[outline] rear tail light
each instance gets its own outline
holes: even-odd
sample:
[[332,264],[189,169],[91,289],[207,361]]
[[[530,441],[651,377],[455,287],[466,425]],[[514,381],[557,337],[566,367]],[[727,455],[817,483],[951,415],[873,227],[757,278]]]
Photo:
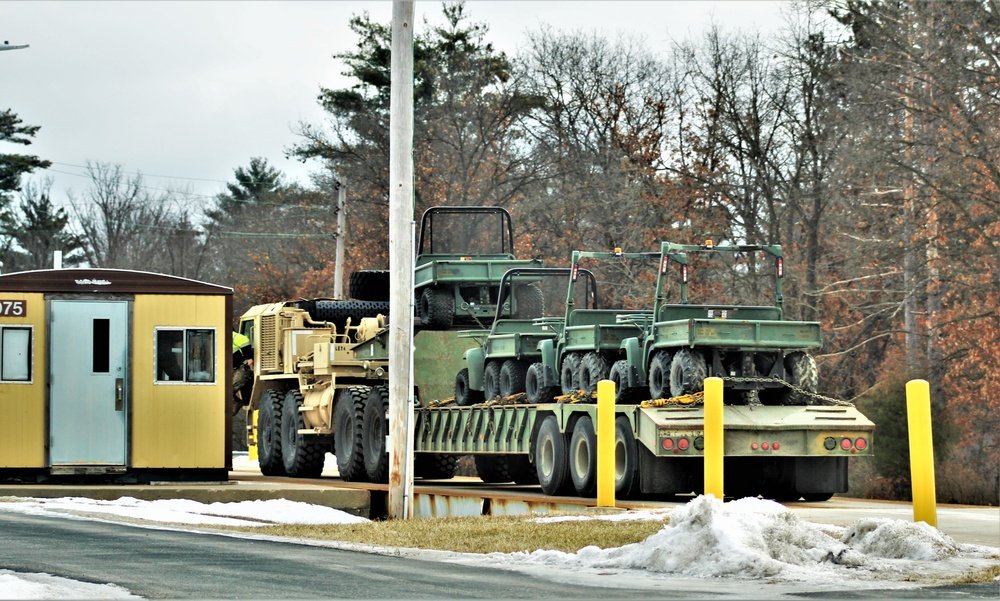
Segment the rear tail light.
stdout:
[[862,438],[858,438],[855,442],[855,448],[859,450],[863,450],[867,448],[867,443],[866,439]]

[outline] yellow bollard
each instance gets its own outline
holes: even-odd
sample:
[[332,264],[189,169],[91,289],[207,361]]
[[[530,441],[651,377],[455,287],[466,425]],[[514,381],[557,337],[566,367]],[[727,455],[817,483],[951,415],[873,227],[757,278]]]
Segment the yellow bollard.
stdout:
[[937,527],[936,510],[936,493],[929,388],[928,382],[924,380],[910,380],[906,386],[908,429],[914,521],[923,521],[933,527]]
[[597,444],[597,507],[615,507],[615,465],[616,461],[615,452],[615,383],[609,380],[600,380],[597,386],[597,422],[596,426]]
[[724,499],[724,481],[723,476],[724,466],[723,399],[723,379],[716,377],[711,377],[704,380],[705,393],[704,398],[704,493],[713,495],[720,500]]
[[252,422],[248,438],[248,458],[250,461],[254,461],[258,459],[258,451],[256,442],[257,438],[256,434],[256,430],[258,414],[258,410],[252,410]]

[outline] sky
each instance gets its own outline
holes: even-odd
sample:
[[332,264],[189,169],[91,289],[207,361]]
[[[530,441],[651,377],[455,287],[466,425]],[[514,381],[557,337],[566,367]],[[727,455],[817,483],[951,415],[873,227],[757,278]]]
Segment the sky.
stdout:
[[[664,521],[664,527],[643,541],[615,548],[586,547],[575,553],[541,550],[513,553],[470,554],[433,551],[406,552],[407,556],[470,565],[483,565],[599,586],[615,586],[616,582],[656,591],[672,583],[711,582],[712,589],[746,597],[773,598],[782,594],[819,590],[908,589],[947,583],[967,574],[1000,564],[1000,548],[959,543],[927,523],[875,517],[861,519],[846,527],[803,521],[792,510],[772,501],[748,498],[724,503],[712,496],[700,496],[679,507],[616,513],[534,518],[541,528],[554,521],[591,519]],[[205,504],[188,500],[142,500],[126,497],[111,501],[69,497],[50,499],[0,497],[0,511],[88,520],[139,520],[129,525],[187,530],[223,525],[258,526],[277,523],[332,524],[368,521],[335,509],[279,499],[273,500]],[[135,597],[114,584],[93,584],[64,579],[43,573],[24,574],[0,569],[0,592],[4,599],[102,599]],[[254,534],[228,533],[254,539]],[[383,553],[395,553],[399,550],[383,549]]]
[[[226,181],[233,181],[233,170],[260,156],[287,175],[285,180],[306,184],[319,165],[285,158],[285,152],[301,140],[292,132],[298,123],[323,124],[326,116],[315,102],[321,87],[338,88],[350,85],[333,54],[352,50],[357,42],[347,25],[352,16],[367,11],[376,22],[391,22],[391,0],[278,2],[270,1],[6,1],[0,4],[0,41],[29,48],[0,52],[0,109],[11,109],[27,124],[42,127],[29,148],[0,143],[0,152],[27,152],[53,162],[52,168],[31,177],[38,184],[41,175],[53,178],[52,199],[62,205],[69,190],[79,199],[89,183],[84,167],[87,161],[120,166],[126,174],[142,173],[147,188],[181,190],[196,208],[224,190]],[[673,41],[700,35],[713,20],[727,29],[776,31],[789,7],[787,0],[552,1],[472,0],[466,6],[472,20],[490,25],[488,39],[500,50],[515,55],[527,31],[544,24],[563,30],[596,32],[611,36],[623,31],[643,36],[653,52],[665,51]],[[418,29],[426,18],[440,24],[440,2],[419,1],[414,3]]]

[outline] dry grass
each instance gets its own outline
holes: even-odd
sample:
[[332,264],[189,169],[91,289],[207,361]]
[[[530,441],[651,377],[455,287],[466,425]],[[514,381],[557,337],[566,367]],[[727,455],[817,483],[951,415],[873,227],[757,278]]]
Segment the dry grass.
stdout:
[[376,521],[360,524],[312,525],[283,525],[236,529],[242,531],[278,536],[342,541],[375,545],[444,550],[475,553],[530,551],[541,549],[575,552],[584,547],[592,545],[604,548],[618,547],[630,543],[640,542],[663,527],[664,521],[622,521],[592,520],[539,523],[532,520],[533,516],[483,516],[474,517]]

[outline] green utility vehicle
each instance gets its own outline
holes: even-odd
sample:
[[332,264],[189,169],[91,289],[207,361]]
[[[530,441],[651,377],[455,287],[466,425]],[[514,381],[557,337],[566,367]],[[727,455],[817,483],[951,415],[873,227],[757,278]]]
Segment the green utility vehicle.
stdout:
[[513,230],[509,211],[499,207],[439,206],[430,208],[423,213],[414,274],[414,285],[421,326],[429,329],[444,330],[459,324],[482,326],[493,318],[496,311],[500,280],[506,270],[517,267],[543,267],[539,259],[516,260],[513,248]]
[[[817,366],[807,350],[820,348],[822,344],[821,323],[783,320],[783,255],[780,245],[715,246],[709,241],[703,245],[685,245],[663,242],[653,310],[654,320],[642,336],[623,341],[626,359],[614,376],[619,400],[635,398],[669,398],[702,391],[705,377],[722,377],[725,381],[726,404],[801,405],[814,398],[818,382]],[[692,303],[689,297],[689,280],[694,256],[706,264],[705,270],[715,276],[702,281],[702,293],[708,302]],[[762,293],[765,287],[761,282],[768,279],[771,305],[741,304],[737,299]],[[668,284],[673,279],[678,285],[678,303],[667,303]]]
[[[639,336],[652,320],[652,312],[649,308],[649,292],[652,288],[659,254],[652,252],[629,253],[616,249],[608,252],[594,252],[574,251],[572,255],[564,325],[559,337],[541,341],[539,348],[540,360],[528,369],[526,387],[529,402],[550,402],[558,392],[566,396],[581,390],[587,393],[594,391],[598,381],[611,378],[622,355],[622,340]],[[596,287],[593,275],[583,281],[588,288],[583,298],[594,297],[590,305],[579,304],[577,287],[580,275],[591,272],[580,267],[586,265],[599,274],[600,280],[619,293],[610,301],[618,308],[598,308]],[[605,291],[604,298],[612,296]]]
[[[458,405],[465,406],[525,392],[525,383],[530,367],[541,360],[540,343],[558,338],[562,334],[568,288],[572,287],[570,268],[515,268],[504,274],[499,289],[497,314],[489,330],[471,330],[460,332],[458,337],[475,339],[479,345],[465,352],[466,366],[458,372],[455,382],[455,398]],[[577,287],[581,293],[573,304],[594,302],[596,283],[592,274],[584,271],[577,275],[586,279],[588,285]]]

